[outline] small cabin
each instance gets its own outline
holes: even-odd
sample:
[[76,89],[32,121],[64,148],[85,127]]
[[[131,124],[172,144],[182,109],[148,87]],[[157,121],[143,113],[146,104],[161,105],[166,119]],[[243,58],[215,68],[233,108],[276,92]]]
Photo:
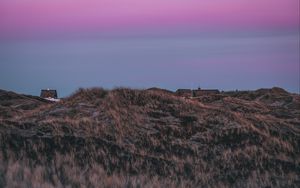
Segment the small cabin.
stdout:
[[197,89],[193,89],[195,90],[189,89],[179,89],[175,92],[177,96],[185,97],[186,98],[199,97],[201,96],[215,94],[219,94],[220,92],[219,90],[215,89],[203,89],[199,88]]
[[220,92],[219,90],[215,89],[203,89],[199,88],[195,90],[193,90],[193,97],[196,97],[206,95],[215,94],[219,94]]
[[58,98],[57,91],[52,89],[44,89],[46,90],[41,90],[41,92],[40,97],[43,98],[48,98],[57,99]]

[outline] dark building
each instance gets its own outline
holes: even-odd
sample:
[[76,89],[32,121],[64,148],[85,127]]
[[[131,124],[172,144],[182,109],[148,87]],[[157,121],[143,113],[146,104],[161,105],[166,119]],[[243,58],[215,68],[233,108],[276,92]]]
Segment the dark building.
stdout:
[[49,89],[45,89],[47,90],[41,90],[41,92],[40,97],[43,98],[50,98],[57,99],[58,98],[57,93],[57,91],[55,90]]
[[187,98],[194,97],[205,96],[203,95],[219,94],[220,92],[220,91],[216,89],[203,89],[199,88],[195,90],[187,89],[179,89],[176,91],[176,95],[179,96]]
[[215,89],[203,89],[199,88],[197,89],[192,91],[193,93],[193,97],[203,96],[204,95],[215,94],[219,94],[220,92],[219,90]]

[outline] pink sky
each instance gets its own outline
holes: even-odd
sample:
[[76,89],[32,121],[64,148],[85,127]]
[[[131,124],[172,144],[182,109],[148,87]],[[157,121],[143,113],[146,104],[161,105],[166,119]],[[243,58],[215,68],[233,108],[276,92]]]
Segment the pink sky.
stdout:
[[179,28],[186,27],[191,29],[189,30],[202,29],[206,30],[213,29],[271,29],[278,28],[283,29],[296,28],[299,23],[298,16],[299,9],[298,0],[150,0],[47,0],[0,0],[0,37],[19,35],[26,34],[32,35],[40,33],[63,32],[104,32],[116,30],[120,32],[137,29],[148,29],[153,30],[163,28]]

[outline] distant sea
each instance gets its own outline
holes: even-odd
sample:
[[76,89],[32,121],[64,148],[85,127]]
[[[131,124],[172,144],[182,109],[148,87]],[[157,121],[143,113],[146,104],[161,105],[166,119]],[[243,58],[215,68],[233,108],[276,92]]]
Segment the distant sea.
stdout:
[[266,87],[279,86],[291,92],[299,93],[299,34],[289,34],[285,35],[269,35],[219,36],[201,36],[143,37],[119,37],[74,39],[5,41],[0,42],[0,88],[28,94],[38,95],[41,88],[56,88],[61,96],[67,96],[79,87],[86,87],[101,86],[107,88],[111,88],[120,86],[138,88],[145,88],[154,86],[174,90],[178,88],[193,88],[197,87],[210,88],[217,88],[221,90],[246,90]]

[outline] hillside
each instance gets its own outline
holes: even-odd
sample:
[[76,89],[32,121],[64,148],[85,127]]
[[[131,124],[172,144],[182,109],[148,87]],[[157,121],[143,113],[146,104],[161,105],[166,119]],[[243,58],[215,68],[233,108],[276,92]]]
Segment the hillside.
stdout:
[[148,90],[137,90],[121,88],[108,91],[100,88],[82,89],[57,103],[49,102],[38,97],[28,96],[0,90],[0,186],[15,187],[298,187],[300,183],[300,96],[296,94],[291,94],[280,88],[264,89],[253,91],[229,92],[189,99],[178,97],[174,93],[156,88]]

